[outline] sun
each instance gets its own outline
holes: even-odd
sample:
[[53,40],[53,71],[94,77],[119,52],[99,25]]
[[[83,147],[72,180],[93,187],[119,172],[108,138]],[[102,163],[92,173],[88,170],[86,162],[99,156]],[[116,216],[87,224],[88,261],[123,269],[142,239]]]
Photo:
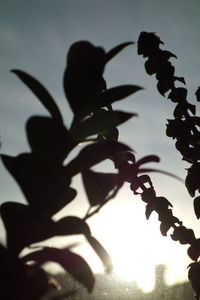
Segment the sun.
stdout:
[[[94,237],[102,244],[111,256],[113,264],[113,274],[120,279],[131,282],[135,281],[140,289],[146,292],[153,290],[155,283],[155,272],[156,266],[161,264],[166,266],[167,271],[165,280],[166,284],[170,285],[187,280],[187,266],[190,262],[186,255],[187,248],[171,240],[170,237],[163,237],[160,232],[159,227],[160,223],[157,219],[156,213],[152,213],[150,220],[145,220],[145,203],[141,202],[138,198],[134,199],[130,199],[126,192],[122,192],[118,198],[111,201],[97,214],[87,221]],[[103,267],[101,262],[90,246],[82,235],[74,236],[67,238],[68,244],[73,244],[77,242],[77,247],[73,248],[73,251],[81,255],[90,265],[94,273],[104,273]],[[60,244],[66,245],[66,237],[62,238],[55,238],[57,245]]]
[[[173,270],[166,280],[166,284],[172,284],[186,279],[186,269],[187,263],[185,260],[185,250],[181,245],[174,243],[168,236],[168,238],[161,236],[159,229],[159,223],[156,218],[156,214],[151,220],[146,220],[144,215],[145,207],[141,205],[141,201],[138,205],[132,201],[116,202],[106,208],[99,214],[95,216],[93,220],[90,221],[93,234],[94,234],[105,247],[111,255],[114,267],[113,273],[123,280],[132,281],[136,281],[138,286],[145,292],[151,291],[154,287],[155,281],[155,266],[161,264],[165,264],[169,270]],[[95,272],[99,272],[103,270],[100,262],[95,256],[95,255],[88,252],[88,248],[83,248],[83,254],[91,264]]]

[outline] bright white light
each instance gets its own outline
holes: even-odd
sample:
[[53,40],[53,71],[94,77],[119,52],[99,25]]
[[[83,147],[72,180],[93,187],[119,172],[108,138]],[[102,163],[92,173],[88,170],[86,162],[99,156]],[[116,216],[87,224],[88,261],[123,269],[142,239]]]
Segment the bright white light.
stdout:
[[[113,201],[113,203],[104,208],[102,212],[90,221],[94,234],[101,242],[109,252],[112,258],[114,266],[114,273],[121,279],[129,281],[137,281],[138,286],[147,292],[154,288],[155,280],[155,266],[159,264],[165,264],[168,270],[172,271],[172,274],[168,273],[166,277],[166,283],[169,284],[186,279],[187,272],[186,251],[183,247],[171,240],[170,237],[162,237],[159,228],[159,223],[156,215],[147,221],[144,216],[145,206],[141,205],[141,201],[138,205],[132,202],[117,202],[116,206]],[[99,271],[99,262],[95,263],[94,256],[91,262],[94,270]],[[86,255],[86,259],[90,259],[90,255],[83,251]]]

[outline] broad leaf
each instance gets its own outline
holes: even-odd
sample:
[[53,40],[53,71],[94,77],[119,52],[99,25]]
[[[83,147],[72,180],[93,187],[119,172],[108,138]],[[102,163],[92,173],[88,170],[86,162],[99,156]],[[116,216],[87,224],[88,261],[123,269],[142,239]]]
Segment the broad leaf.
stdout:
[[188,169],[188,173],[185,180],[185,184],[188,191],[192,198],[193,197],[194,197],[197,190],[200,190],[200,184],[199,180],[200,172],[200,163],[195,163]]
[[75,140],[81,141],[85,138],[92,135],[97,134],[103,134],[113,129],[117,126],[125,122],[129,119],[134,116],[136,116],[136,114],[129,113],[120,111],[111,111],[101,110],[97,112],[94,115],[79,123],[71,129],[70,133]]
[[189,247],[187,252],[189,257],[194,261],[197,261],[200,256],[200,239],[197,239],[195,243]]
[[15,70],[11,70],[11,72],[15,73],[31,90],[36,96],[44,106],[49,112],[54,119],[62,123],[63,122],[61,114],[57,105],[52,97],[46,89],[40,82],[30,75],[22,71],[13,69]]
[[101,260],[103,264],[106,271],[107,272],[111,272],[112,268],[113,268],[112,261],[110,256],[103,246],[93,237],[92,236],[88,236],[87,239],[90,244],[94,250]]
[[170,89],[170,85],[168,81],[166,80],[159,80],[157,84],[157,88],[159,92],[162,96],[165,96],[165,93],[169,91]]
[[55,227],[54,221],[49,218],[47,218],[43,215],[39,214],[34,211],[28,206],[20,203],[12,202],[6,202],[1,205],[1,214],[4,225],[6,229],[7,241],[7,246],[9,250],[15,251],[15,253],[19,253],[23,248],[30,245],[30,244],[42,241],[53,236]]
[[90,229],[86,222],[83,220],[77,217],[72,216],[68,216],[61,219],[55,223],[55,235],[66,235],[79,234],[83,234],[87,236],[90,235]]
[[1,156],[3,163],[7,169],[15,179],[19,185],[23,192],[28,202],[33,209],[48,216],[51,216],[56,213],[75,198],[76,194],[75,190],[69,186],[70,184],[70,179],[65,169],[62,165],[58,165],[44,160],[33,154],[25,153],[15,157],[4,155]]
[[122,85],[120,86],[114,87],[106,90],[92,99],[92,101],[91,105],[95,108],[97,109],[105,106],[109,106],[111,104],[115,102],[123,99],[144,88],[134,85]]
[[87,169],[108,158],[115,153],[119,151],[130,151],[131,149],[127,146],[123,144],[116,141],[101,141],[87,146],[81,150],[77,156],[65,167],[65,172],[71,177]]
[[82,172],[82,177],[85,189],[87,194],[88,200],[91,206],[95,206],[104,203],[109,193],[113,190],[118,187],[122,184],[119,179],[119,175],[117,174],[107,173],[103,173],[95,172],[90,170],[86,170]]
[[133,42],[126,42],[124,43],[123,43],[113,48],[108,52],[106,53],[105,58],[105,62],[107,63],[109,61],[120,52],[126,47],[130,45],[132,45],[135,43]]
[[198,87],[197,91],[195,93],[197,101],[200,102],[200,87]]
[[193,244],[196,240],[193,230],[187,228],[181,225],[182,226],[175,227],[173,233],[172,235],[171,233],[171,238],[176,241],[179,241],[181,245],[182,244]]
[[70,251],[66,248],[65,249],[61,249],[45,247],[43,249],[29,254],[24,257],[23,258],[24,261],[35,261],[38,265],[42,265],[46,263],[51,261],[55,262],[59,264],[70,274],[78,281],[81,283],[91,292],[93,288],[95,280],[92,272],[89,266],[85,260],[80,256]]
[[76,114],[81,112],[87,104],[89,100],[97,94],[102,92],[106,87],[105,81],[103,78],[103,74],[105,63],[105,52],[103,48],[94,46],[90,43],[86,41],[80,41],[73,44],[70,49],[67,56],[67,66],[65,70],[64,77],[64,88],[66,97],[73,112]]
[[70,135],[64,125],[56,120],[48,117],[33,116],[28,119],[26,126],[27,138],[33,152],[42,157],[46,159],[49,158],[53,161],[63,162],[72,147],[72,141]]
[[120,86],[114,87],[109,89],[105,89],[102,91],[93,95],[85,106],[83,110],[81,110],[77,116],[77,119],[80,120],[84,118],[85,116],[90,114],[90,113],[107,106],[108,107],[113,103],[117,101],[121,100],[142,89],[144,88],[138,86],[132,85],[122,85]]
[[177,88],[173,89],[174,90],[169,93],[168,98],[172,100],[173,102],[177,102],[186,101],[187,93],[187,89],[185,88],[179,88],[181,87]]
[[197,219],[199,219],[200,217],[200,196],[199,196],[195,198],[193,203],[194,207],[194,209]]
[[200,296],[200,284],[199,280],[200,276],[200,262],[195,262],[197,263],[193,263],[189,264],[188,278],[189,278],[191,284],[193,289],[194,289],[195,293],[194,297],[198,300]]

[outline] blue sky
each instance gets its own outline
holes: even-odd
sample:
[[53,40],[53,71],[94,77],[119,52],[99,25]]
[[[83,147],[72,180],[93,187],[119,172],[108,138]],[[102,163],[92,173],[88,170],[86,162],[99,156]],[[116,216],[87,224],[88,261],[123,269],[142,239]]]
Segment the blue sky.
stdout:
[[[188,100],[194,103],[194,94],[200,83],[199,62],[200,37],[199,33],[200,23],[200,2],[196,0],[167,0],[142,0],[138,1],[130,0],[81,0],[28,0],[6,1],[0,0],[1,7],[0,16],[0,96],[1,100],[0,119],[1,153],[15,155],[29,150],[24,130],[25,122],[30,115],[47,113],[26,87],[9,70],[15,68],[21,69],[28,72],[38,78],[49,90],[56,99],[66,121],[66,125],[70,124],[72,116],[62,88],[62,78],[66,60],[66,53],[72,43],[78,40],[87,40],[108,50],[117,44],[127,41],[137,41],[140,31],[156,32],[165,43],[164,48],[176,54],[178,59],[174,61],[177,76],[185,76],[189,95]],[[166,99],[159,95],[156,89],[156,79],[145,74],[144,65],[145,60],[137,55],[137,48],[136,45],[129,47],[112,60],[106,69],[105,76],[109,86],[127,83],[143,86],[144,90],[115,105],[115,108],[139,113],[139,117],[133,119],[120,127],[120,139],[135,149],[138,157],[153,153],[159,155],[161,159],[160,168],[174,173],[184,178],[187,165],[181,161],[181,156],[174,150],[174,142],[165,136],[165,129],[166,119],[172,117],[174,105]],[[192,225],[196,227],[198,236],[198,228],[192,208],[192,202],[182,184],[177,182],[173,179],[154,175],[158,192],[167,197],[174,205],[176,215],[185,221],[187,227]],[[0,164],[0,191],[1,201],[23,201],[23,196],[12,178]],[[85,197],[79,179],[75,179],[74,186],[78,185],[81,191],[81,195],[77,202],[79,207],[86,207]],[[129,197],[128,187],[125,188],[121,195]]]

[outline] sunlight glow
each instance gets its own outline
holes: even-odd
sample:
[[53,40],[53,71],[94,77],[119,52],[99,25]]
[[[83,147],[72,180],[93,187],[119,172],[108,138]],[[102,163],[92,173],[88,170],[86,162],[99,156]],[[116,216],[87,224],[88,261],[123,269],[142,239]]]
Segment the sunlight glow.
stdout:
[[[156,218],[156,215],[151,217],[151,220],[145,220],[144,213],[144,208],[141,204],[137,205],[129,202],[123,203],[118,202],[117,205],[112,204],[103,210],[100,215],[95,216],[91,223],[91,228],[93,228],[94,235],[101,241],[112,257],[114,268],[113,272],[121,279],[129,281],[136,281],[139,287],[143,289],[146,292],[152,290],[155,284],[155,266],[159,264],[165,264],[168,270],[173,270],[172,274],[168,271],[166,275],[166,284],[172,284],[186,280],[186,269],[187,265],[185,251],[184,247],[174,242],[168,237],[168,238],[161,236],[159,229],[159,223]],[[93,258],[92,266],[97,272],[100,271],[99,266],[99,262],[95,263]],[[110,217],[112,211],[112,222]]]
[[[128,190],[124,189],[115,199],[106,205],[98,214],[87,220],[93,235],[105,248],[111,256],[114,265],[113,274],[122,280],[130,282],[135,282],[139,288],[146,292],[153,290],[155,285],[155,269],[157,265],[162,264],[166,266],[166,275],[163,279],[167,285],[172,285],[176,283],[180,283],[187,280],[187,267],[190,261],[186,254],[187,249],[187,245],[181,245],[171,240],[168,232],[168,238],[161,235],[159,227],[160,223],[157,219],[157,214],[153,212],[148,221],[145,217],[145,204],[138,198],[133,199]],[[73,251],[83,256],[95,273],[104,273],[103,267],[101,262],[82,235],[74,235],[70,237],[55,238],[57,246],[62,247],[62,245],[73,244],[75,241],[79,243],[78,247],[73,248]],[[77,214],[78,210],[76,206],[74,208]],[[72,211],[68,212],[73,215]]]

